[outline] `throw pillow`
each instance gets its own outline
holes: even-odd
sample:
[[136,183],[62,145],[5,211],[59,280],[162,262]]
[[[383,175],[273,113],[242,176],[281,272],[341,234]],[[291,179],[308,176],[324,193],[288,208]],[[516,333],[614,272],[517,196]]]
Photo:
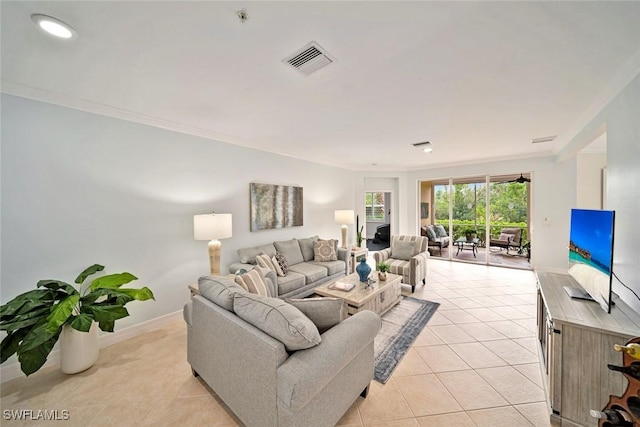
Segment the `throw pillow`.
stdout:
[[275,269],[276,272],[278,276],[284,276],[287,274],[288,270],[288,264],[286,258],[281,254],[277,253],[272,259]]
[[436,233],[432,225],[428,225],[427,227],[426,225],[426,236],[427,236],[429,240],[435,240],[437,237]]
[[290,239],[292,240],[275,242],[274,243],[277,253],[282,254],[286,258],[287,264],[292,266],[300,263],[304,262],[303,254],[297,239]]
[[314,244],[314,261],[320,262],[333,261],[337,261],[337,256],[335,248],[337,240],[332,239],[330,240],[317,240]]
[[343,302],[341,298],[319,297],[314,298],[294,299],[286,299],[284,300],[297,308],[313,322],[321,334],[341,322],[343,317]]
[[271,297],[271,291],[262,272],[259,268],[254,268],[254,269],[246,273],[236,276],[235,279],[236,283],[237,283],[249,292],[255,294]]
[[276,250],[273,244],[266,244],[259,246],[250,248],[240,249],[236,250],[239,257],[240,262],[246,264],[256,264],[256,256],[260,254],[265,253],[271,256],[275,255]]
[[445,229],[442,225],[438,224],[434,226],[437,237],[447,237],[448,235]]
[[513,236],[512,234],[502,233],[499,236],[499,240],[508,241],[509,239],[513,238]]
[[400,240],[394,242],[392,249],[391,257],[397,259],[405,260],[409,261],[415,254],[415,242],[411,241],[398,241]]
[[233,308],[235,313],[241,318],[284,344],[287,351],[294,351],[309,348],[319,344],[321,339],[318,329],[299,309],[279,299],[244,293],[245,294],[235,293]]
[[319,237],[317,235],[308,238],[298,239],[298,243],[300,247],[305,262],[314,260],[314,242],[318,240]]
[[268,269],[272,271],[276,271],[276,269],[274,265],[273,264],[272,257],[271,257],[267,254],[261,254],[257,256],[256,257],[256,261],[258,266]]
[[239,292],[245,294],[246,290],[238,284],[226,277],[220,276],[204,276],[199,278],[198,285],[200,295],[221,307],[229,311],[233,311],[233,295]]

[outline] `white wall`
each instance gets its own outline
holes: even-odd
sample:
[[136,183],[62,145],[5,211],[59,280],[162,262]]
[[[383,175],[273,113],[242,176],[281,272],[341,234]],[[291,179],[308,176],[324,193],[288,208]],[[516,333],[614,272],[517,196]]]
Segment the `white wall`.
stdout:
[[[108,272],[129,271],[140,278],[133,284],[150,286],[156,297],[156,302],[135,302],[130,305],[131,316],[117,323],[117,329],[180,310],[189,297],[186,286],[210,270],[206,242],[193,240],[193,215],[214,211],[233,214],[233,237],[222,241],[222,268],[236,260],[235,249],[273,241],[318,234],[322,237],[340,239],[340,226],[334,223],[334,209],[354,209],[354,173],[295,159],[7,95],[2,95],[1,164],[1,267],[2,303],[25,291],[33,289],[39,279],[53,278],[72,281],[81,270],[94,263],[102,263]],[[253,182],[303,186],[304,195],[304,226],[250,233],[249,228],[249,184]],[[354,225],[349,230],[350,241],[354,240]]]
[[[640,116],[640,74],[603,110],[593,123],[605,122],[607,130],[607,209],[616,210],[615,225],[614,260],[613,270],[620,280],[640,295],[640,270],[638,266],[640,258],[640,185]],[[640,300],[614,278],[613,291],[640,313]]]
[[606,167],[607,161],[606,153],[579,153],[577,156],[577,198],[576,207],[584,209],[602,209],[602,169]]

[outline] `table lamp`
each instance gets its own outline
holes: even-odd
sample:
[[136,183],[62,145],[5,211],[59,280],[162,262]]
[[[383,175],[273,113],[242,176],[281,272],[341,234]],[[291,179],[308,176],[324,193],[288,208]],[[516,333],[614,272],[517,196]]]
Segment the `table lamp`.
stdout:
[[220,266],[221,242],[217,239],[223,239],[232,237],[232,214],[216,214],[215,212],[210,214],[204,214],[194,215],[194,240],[210,240],[208,246],[210,261],[211,275],[220,275]]
[[342,224],[341,230],[342,232],[342,243],[341,247],[345,249],[347,248],[346,240],[347,238],[347,228],[348,230],[347,224],[354,224],[354,210],[335,210],[335,220],[336,224]]

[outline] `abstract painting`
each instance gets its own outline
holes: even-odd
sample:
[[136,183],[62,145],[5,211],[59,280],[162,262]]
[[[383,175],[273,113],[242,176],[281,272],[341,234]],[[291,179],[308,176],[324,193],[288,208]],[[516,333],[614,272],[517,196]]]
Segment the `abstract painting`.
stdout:
[[303,225],[303,187],[252,183],[250,185],[251,231],[281,228],[299,226]]

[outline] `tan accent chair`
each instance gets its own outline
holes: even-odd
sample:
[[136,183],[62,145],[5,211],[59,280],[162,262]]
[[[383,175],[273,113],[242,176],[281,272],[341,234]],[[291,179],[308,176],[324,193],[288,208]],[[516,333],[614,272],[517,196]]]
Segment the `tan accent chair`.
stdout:
[[515,249],[519,251],[521,247],[521,239],[522,229],[518,228],[503,228],[500,232],[500,238],[496,239],[490,239],[490,247],[498,247],[502,249],[506,249],[508,255],[510,249]]
[[[426,284],[427,266],[427,261],[429,257],[428,246],[428,238],[421,236],[396,235],[391,237],[391,247],[374,253],[374,257],[376,265],[381,262],[386,262],[390,264],[390,273],[397,274],[402,276],[402,283],[410,285],[413,293],[418,283]],[[398,245],[398,242],[414,242],[413,256],[409,256],[405,253],[401,253],[402,246],[407,246],[402,244]]]

